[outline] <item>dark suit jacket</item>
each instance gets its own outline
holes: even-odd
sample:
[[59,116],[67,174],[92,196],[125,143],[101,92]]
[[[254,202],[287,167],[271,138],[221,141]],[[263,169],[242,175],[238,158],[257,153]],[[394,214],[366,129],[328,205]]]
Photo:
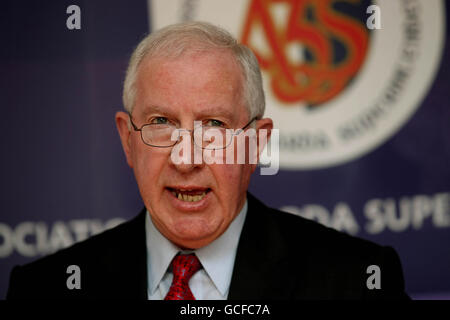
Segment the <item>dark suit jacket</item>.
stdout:
[[[312,221],[273,209],[269,208],[248,193],[248,211],[240,239],[228,299],[397,299],[408,298],[404,291],[404,283],[400,261],[395,251],[389,247],[385,247],[332,230]],[[90,299],[107,298],[147,299],[147,280],[145,218],[145,209],[137,217],[113,229],[104,232],[56,253],[26,265],[16,267],[12,270],[7,298],[11,299],[22,298],[86,298]],[[81,270],[81,290],[69,290],[66,284],[67,278],[71,275],[66,272],[68,265],[78,265]],[[381,289],[368,290],[366,283],[367,279],[370,275],[366,272],[368,265],[379,265],[381,272]]]

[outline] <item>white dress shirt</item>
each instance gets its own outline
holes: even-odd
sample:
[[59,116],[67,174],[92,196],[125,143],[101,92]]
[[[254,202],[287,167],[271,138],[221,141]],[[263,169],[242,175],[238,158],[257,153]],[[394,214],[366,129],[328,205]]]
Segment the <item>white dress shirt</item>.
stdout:
[[147,256],[148,284],[148,300],[162,300],[168,292],[172,283],[173,275],[168,269],[173,258],[178,252],[185,253],[189,253],[194,252],[202,264],[203,268],[194,274],[189,282],[189,286],[194,296],[198,300],[223,300],[227,299],[231,280],[238,243],[247,212],[247,199],[242,209],[238,215],[232,222],[226,231],[218,238],[208,245],[199,249],[192,251],[183,251],[162,235],[154,225],[148,211],[146,217],[146,234]]

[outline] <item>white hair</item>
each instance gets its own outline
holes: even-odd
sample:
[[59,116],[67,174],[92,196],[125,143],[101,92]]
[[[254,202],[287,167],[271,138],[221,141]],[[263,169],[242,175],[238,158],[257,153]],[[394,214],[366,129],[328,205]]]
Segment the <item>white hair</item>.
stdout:
[[205,22],[186,22],[182,23],[170,25],[148,35],[140,42],[134,51],[130,59],[125,78],[123,90],[123,103],[126,110],[131,113],[134,107],[136,92],[136,82],[139,66],[145,57],[176,57],[187,51],[199,51],[216,49],[229,50],[240,66],[244,77],[244,97],[245,105],[249,113],[250,119],[255,117],[260,118],[264,115],[265,107],[265,100],[261,73],[257,59],[251,50],[247,47],[238,43],[234,37],[224,29]]

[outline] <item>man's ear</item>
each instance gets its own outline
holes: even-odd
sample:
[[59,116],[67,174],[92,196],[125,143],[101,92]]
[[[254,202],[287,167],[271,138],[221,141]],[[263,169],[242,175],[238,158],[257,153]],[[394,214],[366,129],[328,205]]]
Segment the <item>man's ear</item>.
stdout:
[[[264,118],[257,121],[257,124],[256,129],[257,133],[258,157],[258,162],[259,160],[260,154],[261,154],[270,138],[273,127],[273,123],[272,119],[268,118]],[[262,138],[265,136],[260,134],[260,130],[265,130],[266,134],[266,139],[260,139],[260,137]]]
[[[271,136],[271,131],[273,128],[273,123],[272,119],[268,118],[262,118],[264,119],[257,120],[256,128],[257,140],[257,163],[259,163],[260,157],[260,156]],[[257,164],[252,164],[252,172],[256,171],[257,165]],[[259,130],[263,130],[267,133],[266,134],[265,136],[261,134]],[[265,137],[265,139],[261,139],[259,138],[264,138]]]
[[115,118],[116,125],[119,133],[123,149],[126,156],[127,162],[130,167],[133,168],[133,163],[131,155],[131,140],[130,142],[131,135],[131,131],[129,123],[129,115],[126,113],[121,111],[116,113]]

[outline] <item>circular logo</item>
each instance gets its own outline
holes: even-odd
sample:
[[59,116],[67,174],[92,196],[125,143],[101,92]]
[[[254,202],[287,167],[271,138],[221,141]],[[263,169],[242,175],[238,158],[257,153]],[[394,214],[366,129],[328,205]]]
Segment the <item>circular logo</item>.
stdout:
[[225,28],[253,50],[259,61],[263,73],[267,107],[266,115],[274,120],[274,127],[280,129],[280,168],[285,169],[304,169],[328,167],[353,160],[375,149],[398,131],[410,118],[421,103],[433,82],[442,54],[445,29],[444,3],[440,0],[361,0],[347,1],[325,0],[255,0],[239,1],[199,0],[152,2],[151,15],[152,28],[159,28],[169,24],[187,20],[209,21]]

